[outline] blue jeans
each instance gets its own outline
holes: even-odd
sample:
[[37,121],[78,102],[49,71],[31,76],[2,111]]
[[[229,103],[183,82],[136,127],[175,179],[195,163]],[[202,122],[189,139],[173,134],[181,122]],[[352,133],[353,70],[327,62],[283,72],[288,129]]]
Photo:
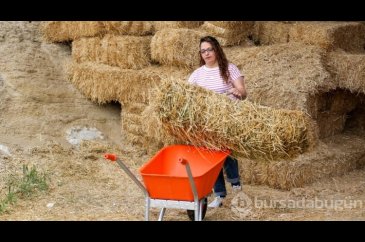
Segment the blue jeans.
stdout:
[[214,190],[215,196],[218,196],[225,197],[227,194],[223,172],[223,169],[224,169],[227,176],[227,181],[231,183],[231,184],[240,185],[240,181],[238,165],[238,161],[234,158],[230,156],[228,156],[225,161],[222,170],[221,170],[217,179],[214,186]]

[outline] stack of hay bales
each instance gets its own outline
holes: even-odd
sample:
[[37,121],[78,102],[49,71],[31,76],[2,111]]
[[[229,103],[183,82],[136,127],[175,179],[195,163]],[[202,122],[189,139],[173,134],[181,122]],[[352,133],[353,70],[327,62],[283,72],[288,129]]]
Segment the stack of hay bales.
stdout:
[[263,162],[238,156],[241,177],[244,183],[251,184],[265,184],[274,188],[289,190],[295,187],[302,187],[307,184],[317,181],[321,179],[335,176],[339,176],[355,169],[362,169],[365,165],[365,157],[364,153],[365,139],[355,135],[336,135],[327,140],[323,140],[326,142],[319,142],[316,148],[291,159],[280,159],[267,162]]
[[[272,187],[287,189],[294,187],[299,187],[324,177],[339,175],[364,166],[364,139],[357,136],[365,129],[364,86],[364,65],[365,61],[364,48],[364,27],[358,23],[342,22],[321,23],[317,22],[299,22],[294,23],[272,22],[256,22],[255,27],[254,39],[267,46],[248,48],[237,47],[233,48],[226,48],[226,54],[232,62],[238,64],[245,77],[250,100],[272,107],[306,111],[316,121],[321,141],[315,149],[307,153],[302,154],[293,159],[280,159],[264,163],[252,159],[240,158],[244,182],[258,184],[266,184]],[[344,130],[350,128],[355,129],[356,134],[347,133],[343,134]]]
[[[364,24],[356,22],[233,22],[211,21],[207,22],[120,22],[77,22],[73,25],[69,22],[51,22],[47,26],[57,26],[58,30],[54,31],[47,30],[48,40],[57,42],[74,40],[72,81],[86,96],[99,103],[118,101],[123,104],[122,121],[123,134],[133,143],[148,147],[155,147],[154,151],[166,143],[187,142],[218,148],[230,148],[238,154],[242,169],[241,175],[246,183],[263,184],[283,189],[301,186],[326,176],[339,175],[364,165],[364,141],[353,136],[344,137],[342,133],[346,126],[365,128],[364,87]],[[225,48],[226,55],[231,62],[237,65],[245,77],[249,100],[257,104],[248,105],[246,101],[235,106],[211,97],[208,99],[218,101],[210,104],[206,99],[187,99],[190,88],[183,88],[178,92],[171,92],[167,87],[159,94],[181,105],[178,110],[173,106],[161,106],[156,112],[156,99],[151,99],[150,90],[163,84],[163,79],[175,83],[185,80],[198,65],[199,56],[198,51],[199,38],[208,34],[215,36]],[[256,44],[268,45],[257,47],[230,46],[240,44],[251,35]],[[245,123],[252,127],[252,132],[239,128]],[[318,135],[321,140],[313,149],[309,149]],[[213,116],[213,108],[223,112],[223,116]],[[250,114],[246,120],[239,108]],[[230,118],[237,120],[237,126],[231,124]],[[349,123],[348,113],[354,118]],[[63,29],[68,24],[71,31]],[[289,117],[293,121],[285,124]],[[230,139],[224,134],[232,134]],[[201,97],[195,92],[195,98]],[[308,122],[307,114],[312,118]],[[162,127],[166,132],[161,134]],[[317,127],[312,127],[313,121]],[[352,143],[349,139],[357,141]]]
[[348,52],[355,52],[364,51],[365,37],[365,25],[358,22],[318,22],[312,21],[308,22],[268,22],[264,21],[262,22],[256,22],[253,33],[253,38],[255,42],[263,45],[267,45],[291,42],[298,42],[310,45],[316,45],[327,51],[332,51],[336,49],[342,49]]
[[347,111],[345,115],[347,119],[346,124],[350,130],[356,128],[359,133],[365,133],[365,67],[365,53],[350,53],[342,51],[336,51],[329,54],[327,58],[328,70],[332,73],[333,77],[338,83],[338,87],[348,90],[348,95],[337,98],[333,103],[332,110],[338,113],[343,110]]
[[[268,46],[250,48],[237,46],[225,48],[228,59],[239,66],[240,70],[246,77],[246,84],[250,100],[271,107],[302,111],[310,115],[317,124],[319,135],[322,140],[327,140],[333,137],[343,142],[333,146],[333,141],[320,142],[320,145],[313,150],[291,159],[278,159],[267,162],[262,162],[256,159],[240,158],[245,182],[259,184],[266,184],[272,187],[287,189],[304,185],[320,178],[341,174],[363,166],[364,160],[363,139],[358,139],[358,143],[344,144],[349,138],[340,135],[343,131],[347,121],[347,113],[359,106],[364,99],[354,97],[351,92],[362,91],[362,54],[350,54],[356,58],[346,59],[342,61],[353,63],[346,71],[346,65],[332,62],[334,57],[340,53],[328,52],[339,47],[352,52],[357,51],[361,52],[359,37],[355,37],[354,43],[344,44],[349,39],[343,38],[344,43],[340,41],[340,26],[347,28],[353,32],[352,36],[361,36],[362,32],[351,28],[358,25],[351,23],[321,23],[310,25],[315,29],[322,29],[318,42],[298,41],[302,38],[294,37],[299,31],[291,31],[294,41],[287,43],[288,33],[283,40],[283,44],[276,44]],[[184,138],[182,130],[191,132],[194,126],[181,129],[178,125],[177,129],[166,128],[168,132],[174,132]],[[202,128],[201,141],[213,141],[206,137],[207,129]],[[284,30],[294,26],[294,23],[279,23]],[[302,27],[305,23],[295,23],[296,29]],[[176,122],[182,119],[174,118],[168,122]],[[345,87],[348,91],[338,90]],[[267,38],[275,39],[272,35]],[[351,139],[357,138],[350,135]],[[361,114],[361,110],[355,114]],[[356,119],[361,123],[362,119]]]
[[364,52],[365,38],[365,27],[363,24],[356,22],[299,22],[294,24],[290,29],[289,35],[290,42],[300,42],[311,45],[316,45],[328,51],[332,51],[337,49],[341,49],[347,52]]
[[[123,106],[123,110],[128,110],[135,112],[133,108],[125,108],[131,103],[144,107],[148,101],[148,89],[158,84],[161,75],[151,64],[151,55],[150,46],[153,30],[153,26],[152,22],[132,21],[120,21],[78,22],[72,21],[70,22],[50,22],[44,23],[42,28],[45,39],[56,42],[61,41],[72,41],[72,55],[73,63],[71,64],[69,76],[72,83],[87,97],[93,101],[101,104],[115,101],[120,102]],[[141,110],[136,112],[140,114]]]
[[254,21],[207,21],[199,28],[207,35],[215,36],[222,46],[231,46],[238,45],[242,42],[244,42],[246,38],[252,35],[254,25]]
[[[319,137],[322,138],[341,133],[344,129],[346,122],[346,116],[361,100],[343,92],[336,91],[337,88],[345,86],[338,83],[342,75],[338,74],[338,78],[334,78],[328,67],[327,52],[318,46],[310,46],[300,43],[287,43],[251,48],[237,47],[232,51],[228,50],[226,51],[228,58],[238,65],[246,79],[246,83],[249,94],[249,99],[266,106],[295,110],[300,110],[308,114],[316,121],[319,128]],[[354,58],[357,62],[352,68],[363,68],[361,64],[361,60]],[[353,71],[353,75],[357,73],[356,79],[361,83],[361,72]],[[343,68],[347,65],[337,64],[340,62],[330,61],[333,70],[335,63]],[[345,104],[339,106],[339,100],[347,100]],[[347,79],[343,82],[349,87],[351,81]],[[348,71],[344,69],[341,73],[351,73],[350,67]],[[331,59],[336,58],[331,54]],[[356,86],[361,89],[361,84]],[[344,64],[347,60],[342,60]],[[349,90],[358,90],[353,88]]]
[[323,59],[325,52],[320,48],[316,46],[309,46],[299,43],[289,43],[285,44],[280,44],[258,47],[243,47],[239,50],[236,48],[234,52],[227,51],[227,58],[237,65],[241,72],[245,77],[247,89],[249,94],[249,99],[260,104],[276,108],[281,108],[293,110],[299,110],[307,113],[313,117],[317,111],[310,105],[313,101],[311,99],[314,94],[318,93],[319,90],[324,91],[328,91],[336,88],[336,84],[331,79]]

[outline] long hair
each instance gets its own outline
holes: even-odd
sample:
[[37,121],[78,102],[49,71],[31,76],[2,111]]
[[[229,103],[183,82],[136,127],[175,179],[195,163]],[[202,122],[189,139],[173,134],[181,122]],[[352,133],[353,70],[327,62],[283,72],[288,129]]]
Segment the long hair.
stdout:
[[[222,77],[226,84],[228,82],[230,75],[229,71],[228,70],[228,61],[224,52],[219,43],[217,39],[211,36],[206,36],[200,39],[200,47],[203,42],[207,42],[211,44],[213,49],[214,49],[218,63],[219,68],[221,77]],[[200,59],[200,66],[206,65],[205,64],[205,62],[200,53],[199,51]]]

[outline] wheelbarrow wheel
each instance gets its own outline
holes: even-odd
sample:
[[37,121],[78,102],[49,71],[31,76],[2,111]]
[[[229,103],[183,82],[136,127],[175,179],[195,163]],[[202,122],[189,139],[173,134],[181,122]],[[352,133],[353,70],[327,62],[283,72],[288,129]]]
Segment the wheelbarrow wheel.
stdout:
[[[203,201],[202,212],[202,221],[205,217],[205,216],[207,209],[208,200],[206,197]],[[188,216],[191,221],[195,221],[195,210],[187,210],[187,212]]]

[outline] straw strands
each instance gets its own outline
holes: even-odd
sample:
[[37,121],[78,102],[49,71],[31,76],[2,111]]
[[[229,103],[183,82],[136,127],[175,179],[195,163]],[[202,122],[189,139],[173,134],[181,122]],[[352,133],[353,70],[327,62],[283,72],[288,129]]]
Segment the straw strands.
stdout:
[[134,36],[116,36],[108,34],[103,37],[83,38],[73,41],[72,46],[72,54],[73,60],[77,62],[77,63],[91,61],[93,62],[106,64],[112,66],[117,66],[124,69],[140,69],[149,66],[151,61],[150,50],[150,43],[152,37],[148,36],[144,37]]
[[150,102],[158,116],[159,121],[167,133],[183,141],[199,146],[203,146],[215,149],[230,149],[243,154],[246,157],[254,158],[275,159],[279,157],[291,157],[305,151],[316,142],[314,127],[307,116],[303,113],[298,111],[278,110],[253,104],[248,101],[232,101],[226,96],[209,91],[197,86],[189,84],[185,81],[171,80],[164,80],[153,92]]
[[70,68],[69,78],[71,82],[87,97],[93,101],[99,103],[106,103],[114,101],[118,101],[122,104],[126,104],[133,102],[148,103],[149,97],[149,89],[157,85],[161,79],[173,77],[178,78],[186,78],[188,72],[172,67],[167,67],[151,66],[140,70],[124,69],[107,65],[90,62],[87,62],[78,64],[74,62]]
[[256,47],[236,47],[234,52],[230,51],[226,48],[227,57],[231,62],[236,64],[245,78],[247,90],[249,91],[249,99],[260,104],[276,108],[280,108],[303,111],[312,115],[313,111],[310,108],[310,98],[320,91],[323,92],[336,88],[336,83],[330,79],[330,74],[326,71],[326,66],[323,60],[324,51],[316,46],[309,46],[299,43],[289,43],[268,46]]
[[240,163],[241,175],[244,182],[248,184],[256,184],[267,185],[274,188],[289,190],[295,187],[300,187],[323,178],[342,175],[350,171],[364,167],[365,163],[365,151],[363,147],[365,146],[365,139],[356,135],[347,134],[345,135],[336,135],[321,142],[312,150],[289,160],[280,160],[265,162],[249,159],[241,157],[237,157]]
[[301,42],[306,44],[315,45],[319,46],[324,49],[330,51],[337,49],[342,49],[348,52],[364,52],[365,38],[365,25],[355,22],[297,22],[290,27],[289,35],[290,37],[290,42]]
[[125,139],[131,144],[138,145],[150,154],[155,153],[161,148],[162,148],[164,143],[160,140],[156,139],[155,136],[148,135],[146,127],[151,125],[153,121],[151,121],[151,116],[147,118],[141,114],[147,109],[148,105],[147,104],[134,102],[135,103],[129,103],[123,107],[121,114],[121,124],[122,134]]
[[298,42],[310,45],[315,45],[320,47],[326,51],[332,51],[338,49],[342,49],[348,52],[364,52],[365,36],[365,27],[363,24],[356,22],[317,22],[313,21],[309,22],[294,22],[260,21],[255,23],[253,38],[255,43],[265,45],[276,44],[290,42]]
[[250,21],[215,21],[211,22],[207,21],[199,28],[207,35],[211,35],[217,38],[222,46],[228,46],[237,45],[244,41],[252,33],[254,22]]
[[104,21],[102,22],[107,33],[118,35],[132,35],[141,36],[148,35],[152,34],[153,30],[153,22],[149,21]]
[[252,27],[252,25],[255,23],[252,21],[207,21],[204,23],[209,23],[221,28],[231,30],[237,29],[235,30],[241,30]]
[[90,62],[84,62],[86,63],[78,64],[74,63],[71,69],[71,81],[85,96],[98,103],[107,103],[113,101],[118,101],[122,104],[131,101],[139,100],[141,102],[147,102],[148,98],[148,87],[156,84],[160,80],[158,76],[144,72],[140,70],[123,69],[102,64],[97,64]]
[[151,44],[151,53],[152,59],[162,64],[170,66],[175,66],[182,67],[188,69],[192,69],[199,66],[199,61],[199,42],[202,35],[200,32],[194,30],[186,29],[163,29],[155,33],[152,39]]
[[204,21],[155,21],[153,22],[154,30],[157,31],[169,28],[179,28],[192,29],[197,28],[204,23],[202,22]]
[[50,21],[46,22],[42,22],[40,29],[43,35],[44,40],[48,42],[63,42],[77,39],[83,37],[87,37],[100,36],[105,32],[104,25],[99,21]]
[[357,93],[365,93],[365,54],[353,54],[344,52],[336,51],[338,52],[333,52],[328,55],[328,60],[329,71],[333,74],[335,79],[338,83],[339,87],[348,89],[352,92]]
[[352,117],[353,119],[353,114],[349,115],[361,102],[361,99],[359,95],[353,95],[350,91],[342,89],[336,89],[336,90],[325,93],[318,95],[314,98],[313,108],[316,112],[311,117],[316,120],[319,130],[319,137],[322,138],[334,135],[343,132],[348,121]]
[[285,43],[289,42],[289,31],[291,24],[285,22],[271,21],[257,21],[259,22],[255,22],[253,34],[253,39],[257,44],[264,45],[276,44]]

